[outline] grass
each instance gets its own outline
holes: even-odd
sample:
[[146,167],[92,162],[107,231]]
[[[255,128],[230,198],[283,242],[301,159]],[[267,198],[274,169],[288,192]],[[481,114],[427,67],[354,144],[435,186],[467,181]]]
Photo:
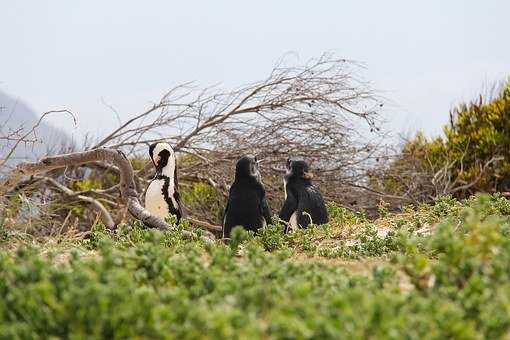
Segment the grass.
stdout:
[[284,235],[278,221],[256,235],[236,229],[230,243],[205,244],[200,239],[183,240],[176,231],[163,232],[145,229],[137,223],[121,226],[114,234],[97,224],[86,239],[59,237],[37,238],[0,229],[0,330],[0,338],[173,338],[184,339],[207,338],[280,338],[284,339],[331,338],[363,339],[368,338],[457,338],[461,339],[508,338],[510,327],[510,201],[497,195],[473,197],[462,202],[446,197],[438,199],[434,204],[407,208],[396,214],[381,211],[381,218],[373,221],[329,203],[331,223]]

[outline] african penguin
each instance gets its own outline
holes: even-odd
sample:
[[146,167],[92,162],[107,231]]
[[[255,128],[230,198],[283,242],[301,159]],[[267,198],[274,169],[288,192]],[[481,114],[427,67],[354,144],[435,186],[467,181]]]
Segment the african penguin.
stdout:
[[163,219],[170,214],[176,215],[178,224],[182,215],[182,213],[178,188],[176,162],[175,154],[172,148],[168,143],[159,142],[150,145],[149,150],[150,157],[156,169],[155,177],[151,181],[146,191],[145,198],[145,208],[155,215]]
[[271,213],[266,199],[265,192],[258,167],[258,162],[255,156],[249,155],[245,155],[238,160],[236,167],[235,178],[229,192],[229,196],[224,216],[223,233],[223,238],[229,238],[232,229],[236,226],[241,226],[247,230],[255,231],[263,227],[271,222]]
[[323,224],[328,222],[328,217],[327,212],[323,198],[317,187],[313,185],[311,180],[313,176],[309,171],[309,165],[303,160],[288,158],[286,168],[286,173],[284,177],[284,187],[285,201],[278,217],[288,223],[286,231],[290,228],[294,229],[300,227],[306,227],[310,224]]

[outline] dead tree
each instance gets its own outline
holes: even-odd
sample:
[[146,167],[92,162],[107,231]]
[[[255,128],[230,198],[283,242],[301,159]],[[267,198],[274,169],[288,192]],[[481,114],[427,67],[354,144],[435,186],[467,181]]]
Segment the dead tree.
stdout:
[[[315,170],[317,180],[328,198],[337,201],[355,202],[360,191],[370,192],[360,188],[367,170],[378,156],[378,145],[383,138],[377,127],[377,113],[382,105],[367,84],[357,78],[358,64],[328,55],[324,55],[303,66],[286,66],[284,62],[277,65],[266,79],[231,90],[223,90],[217,87],[201,89],[190,83],[179,85],[167,92],[162,99],[144,112],[134,116],[105,137],[92,144],[91,148],[105,146],[120,148],[130,155],[144,152],[147,144],[160,140],[169,141],[180,154],[180,176],[190,182],[202,182],[210,184],[223,195],[227,194],[236,159],[245,153],[253,153],[265,159],[262,170],[268,189],[269,196],[277,207],[282,197],[281,175],[273,170],[282,166],[289,155],[306,157]],[[148,161],[144,168],[136,172],[137,182],[144,183],[153,166]]]
[[[302,66],[287,66],[285,60],[278,64],[265,79],[231,90],[223,90],[217,86],[202,89],[191,83],[182,84],[173,88],[144,112],[134,115],[105,136],[85,145],[85,149],[93,153],[106,148],[121,150],[132,161],[143,160],[142,166],[136,166],[133,175],[133,186],[139,198],[154,168],[146,156],[148,143],[164,140],[172,144],[178,154],[180,184],[191,188],[196,182],[206,183],[224,197],[228,192],[236,159],[244,153],[253,153],[266,160],[261,168],[272,207],[277,207],[283,196],[280,169],[288,155],[305,156],[315,170],[317,182],[328,199],[356,207],[356,197],[366,178],[366,171],[378,154],[378,144],[382,137],[377,128],[377,112],[382,105],[365,82],[356,77],[359,67],[356,63],[326,54]],[[118,178],[121,173],[120,166],[99,157],[86,162],[76,162],[32,180],[52,186],[60,194],[91,206],[103,216],[102,208],[85,197],[93,198],[107,210],[124,211],[125,204],[133,215],[134,196],[122,192],[123,188],[104,179],[108,177]],[[209,217],[205,208],[203,213],[191,210],[187,213],[194,223],[208,229],[218,229],[219,219]],[[101,183],[97,188],[78,190],[69,188],[78,180],[94,174]],[[110,216],[116,224],[126,216]],[[117,200],[119,195],[125,198],[121,201]]]

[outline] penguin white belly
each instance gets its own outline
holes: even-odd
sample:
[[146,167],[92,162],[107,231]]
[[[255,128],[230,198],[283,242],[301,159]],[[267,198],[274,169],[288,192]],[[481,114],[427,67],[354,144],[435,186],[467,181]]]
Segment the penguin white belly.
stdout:
[[165,181],[162,179],[157,179],[152,181],[147,189],[145,197],[145,208],[155,215],[161,218],[166,218],[169,214],[168,205],[164,198],[163,192],[163,188]]
[[289,222],[289,226],[292,228],[290,229],[298,229],[299,225],[298,227],[297,215],[297,211],[293,211],[295,212],[291,215]]

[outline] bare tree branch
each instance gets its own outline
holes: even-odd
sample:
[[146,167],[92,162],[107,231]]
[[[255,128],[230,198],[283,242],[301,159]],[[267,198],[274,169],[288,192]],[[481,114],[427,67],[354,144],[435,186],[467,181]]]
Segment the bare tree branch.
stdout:
[[[23,134],[22,133],[22,128],[13,133],[6,135],[7,136],[0,135],[0,140],[14,141],[14,145],[10,148],[6,155],[3,159],[0,159],[0,168],[9,160],[16,150],[21,143],[35,143],[37,140],[35,133],[37,129],[45,118],[49,115],[56,113],[65,113],[71,117],[76,125],[76,118],[72,112],[66,109],[61,110],[54,110],[43,113],[36,123],[32,127],[30,130]],[[30,139],[30,135],[34,135],[32,139]]]
[[58,182],[52,178],[48,177],[38,177],[48,183],[64,194],[69,197],[78,199],[86,203],[90,204],[93,208],[95,210],[99,213],[102,221],[109,229],[115,229],[115,224],[109,212],[99,201],[87,196],[81,195],[75,192],[63,185]]
[[[148,144],[163,140],[170,143],[178,153],[178,176],[182,186],[191,190],[199,181],[216,190],[215,215],[211,218],[210,207],[193,206],[188,219],[195,225],[214,231],[219,230],[219,208],[228,192],[233,175],[235,162],[242,154],[252,153],[267,160],[261,167],[270,203],[274,206],[280,205],[283,196],[281,175],[278,171],[289,155],[305,157],[315,171],[316,182],[323,190],[327,199],[350,204],[355,208],[356,196],[366,185],[367,170],[380,155],[378,141],[382,136],[376,127],[378,110],[382,104],[374,95],[367,84],[357,78],[355,74],[359,66],[352,62],[326,54],[301,66],[286,66],[284,60],[271,70],[266,79],[225,91],[217,86],[199,88],[191,82],[176,86],[143,112],[135,115],[95,142],[88,141],[86,147],[94,156],[82,153],[77,161],[72,153],[62,162],[46,158],[59,167],[42,167],[36,171],[53,171],[47,176],[64,186],[71,186],[79,179],[87,178],[99,182],[94,189],[72,190],[76,194],[105,202],[105,208],[118,204],[116,220],[122,220],[126,214],[126,207],[132,215],[143,220],[148,225],[165,228],[159,221],[150,220],[139,207],[142,192],[154,170],[153,164],[144,159],[145,165],[140,166],[140,154],[146,155]],[[122,150],[136,166],[138,170],[127,177],[121,161],[111,156],[112,148]],[[378,191],[371,192],[375,203],[381,196]],[[124,200],[124,205],[114,198],[119,191]],[[25,175],[23,166],[11,175]],[[129,178],[129,192],[121,185]],[[113,184],[120,177],[121,182],[118,187]],[[350,182],[358,187],[346,185]]]
[[[102,148],[56,156],[46,157],[35,163],[21,163],[11,172],[9,177],[0,187],[0,195],[3,195],[14,188],[21,180],[25,176],[35,175],[68,166],[77,165],[98,161],[112,162],[119,168],[120,174],[120,188],[121,194],[127,205],[129,212],[135,217],[150,227],[161,229],[168,229],[173,228],[161,219],[151,214],[141,206],[134,183],[133,174],[133,170],[130,163],[122,152],[111,149]],[[187,231],[182,231],[182,237],[192,237],[191,233]]]

